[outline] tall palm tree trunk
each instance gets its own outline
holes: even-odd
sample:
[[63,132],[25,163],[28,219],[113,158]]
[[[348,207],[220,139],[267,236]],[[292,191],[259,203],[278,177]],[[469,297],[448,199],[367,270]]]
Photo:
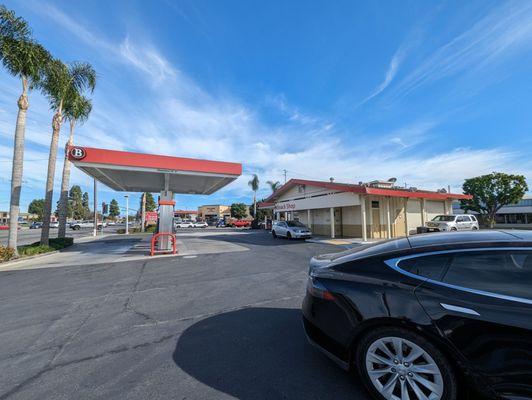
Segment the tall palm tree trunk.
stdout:
[[18,110],[14,141],[14,145],[12,167],[11,192],[10,203],[8,247],[13,248],[17,257],[18,255],[17,245],[18,233],[18,220],[20,208],[20,200],[23,170],[24,149],[25,133],[26,115],[29,104],[27,94],[27,88],[28,84],[26,78],[22,78],[22,82],[23,90],[17,102]]
[[256,212],[256,192],[254,192],[254,196],[253,200],[254,206],[254,219],[257,219]]
[[53,189],[54,184],[55,168],[56,164],[58,143],[62,119],[61,105],[56,113],[55,113],[52,121],[53,131],[50,149],[46,185],[45,199],[43,217],[43,224],[41,234],[41,245],[48,245],[49,243],[50,222],[52,209]]
[[62,179],[61,184],[61,190],[58,210],[59,212],[58,218],[59,222],[58,237],[63,239],[66,235],[66,225],[68,209],[68,190],[70,177],[71,167],[71,163],[68,158],[68,149],[73,143],[74,130],[75,124],[75,120],[70,120],[70,133],[68,141],[65,147],[65,157],[63,167]]

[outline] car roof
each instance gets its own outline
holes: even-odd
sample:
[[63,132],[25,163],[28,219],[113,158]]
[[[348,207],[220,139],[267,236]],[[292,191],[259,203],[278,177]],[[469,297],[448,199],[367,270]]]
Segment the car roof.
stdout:
[[415,248],[435,246],[450,245],[481,244],[489,245],[493,243],[510,242],[532,242],[532,231],[516,230],[481,230],[477,231],[457,232],[444,232],[435,234],[433,233],[410,236],[408,238],[411,247]]

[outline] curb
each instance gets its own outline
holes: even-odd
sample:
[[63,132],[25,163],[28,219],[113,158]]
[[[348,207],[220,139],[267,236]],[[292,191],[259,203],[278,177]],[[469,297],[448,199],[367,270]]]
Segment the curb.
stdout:
[[21,262],[24,261],[41,258],[59,253],[60,251],[61,250],[57,250],[49,252],[38,254],[32,256],[22,257],[12,260],[5,262],[0,263],[0,271],[5,267],[13,265]]

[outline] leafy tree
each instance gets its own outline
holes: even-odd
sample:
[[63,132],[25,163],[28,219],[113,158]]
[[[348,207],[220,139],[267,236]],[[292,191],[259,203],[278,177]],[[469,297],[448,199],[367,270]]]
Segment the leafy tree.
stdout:
[[234,218],[240,219],[245,218],[248,214],[248,207],[246,204],[242,203],[233,203],[231,206],[231,216]]
[[109,210],[109,215],[112,219],[116,219],[120,214],[120,210],[118,202],[114,199],[112,199],[110,203]]
[[248,184],[252,189],[254,193],[253,198],[253,215],[257,214],[256,213],[256,194],[259,188],[259,179],[257,174],[253,174],[252,177],[252,178],[248,183]]
[[280,187],[281,185],[279,181],[267,181],[267,183],[270,187],[272,191],[272,193],[276,192]]
[[71,187],[69,192],[68,201],[70,208],[70,214],[72,218],[77,220],[84,219],[85,215],[83,203],[83,197],[81,189],[79,185],[75,185]]
[[40,87],[44,70],[50,58],[49,53],[39,44],[33,40],[31,30],[26,21],[4,6],[0,4],[0,61],[8,72],[22,81],[22,92],[17,101],[18,111],[14,139],[10,200],[10,219],[9,226],[8,247],[14,249],[14,255],[18,256],[17,244],[18,234],[18,218],[20,210],[20,200],[23,170],[24,149],[26,116],[29,105],[28,94],[31,89]]
[[83,219],[85,219],[90,218],[91,214],[91,212],[89,204],[89,196],[87,192],[84,192],[82,196],[83,217]]
[[69,100],[75,97],[75,93],[80,93],[87,89],[93,92],[96,81],[96,73],[90,64],[86,63],[72,63],[68,65],[57,59],[53,59],[48,63],[45,73],[45,79],[43,83],[43,88],[50,102],[54,114],[52,120],[52,133],[48,165],[45,195],[45,200],[44,219],[41,234],[41,245],[48,245],[49,239],[49,217],[51,213],[51,205],[53,194],[54,179],[57,154],[57,150],[60,131],[63,120],[63,112]]
[[30,203],[28,207],[28,213],[37,215],[39,221],[42,221],[44,208],[44,199],[35,199],[30,202]]
[[[145,193],[146,199],[146,206],[145,210],[148,212],[154,211],[157,209],[157,205],[152,194],[152,193],[147,192]],[[142,207],[142,200],[141,198],[141,203],[139,209],[143,208]]]
[[503,206],[516,203],[521,200],[524,195],[528,190],[525,176],[493,172],[493,173],[472,178],[466,179],[463,185],[463,190],[465,194],[469,194],[474,197],[470,200],[461,200],[461,208],[466,211],[472,211],[480,213],[484,217],[491,228],[495,225],[495,215]]
[[68,200],[68,188],[70,179],[71,163],[68,158],[68,148],[73,145],[74,128],[77,122],[82,123],[86,121],[92,109],[92,104],[90,100],[74,91],[65,103],[65,117],[70,123],[70,135],[65,147],[64,159],[62,176],[60,198],[58,204],[58,223],[59,221],[58,237],[62,238],[66,236],[66,225],[67,215],[72,215],[70,202]]

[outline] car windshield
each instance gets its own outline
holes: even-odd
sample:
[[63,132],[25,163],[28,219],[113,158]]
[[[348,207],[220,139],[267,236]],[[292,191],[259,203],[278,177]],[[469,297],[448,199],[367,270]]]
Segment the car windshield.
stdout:
[[454,221],[455,217],[454,215],[438,215],[432,219],[432,221],[436,221],[449,222]]
[[306,228],[306,226],[300,222],[298,221],[287,221],[287,225],[290,227],[295,227]]

